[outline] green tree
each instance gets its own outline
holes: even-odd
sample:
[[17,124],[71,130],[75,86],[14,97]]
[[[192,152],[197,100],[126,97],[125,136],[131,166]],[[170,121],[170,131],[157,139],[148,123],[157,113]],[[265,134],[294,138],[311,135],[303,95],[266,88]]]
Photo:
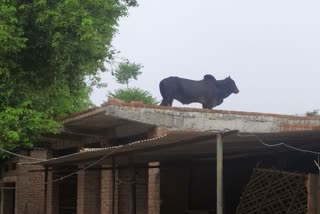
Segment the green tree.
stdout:
[[99,72],[106,72],[105,61],[112,61],[114,52],[111,47],[111,41],[117,30],[119,18],[126,15],[129,7],[137,4],[135,0],[92,0],[88,1],[72,0],[57,0],[53,1],[41,0],[26,1],[22,0],[15,0],[11,1],[1,1],[0,6],[0,143],[1,147],[12,148],[19,146],[31,146],[34,139],[42,133],[59,131],[59,124],[53,120],[92,105],[89,98],[92,84],[99,84]]
[[120,99],[127,102],[136,101],[140,101],[144,103],[145,104],[154,105],[158,104],[157,100],[151,94],[151,93],[145,90],[138,88],[129,88],[129,82],[132,78],[133,79],[137,80],[139,75],[143,73],[139,70],[144,67],[140,64],[135,63],[131,63],[127,60],[124,60],[124,62],[119,63],[117,68],[116,69],[113,73],[115,77],[117,82],[121,84],[124,84],[128,87],[125,89],[119,89],[114,91],[113,93],[109,92],[107,95],[108,97]]
[[108,96],[112,98],[115,98],[120,99],[126,102],[136,101],[140,101],[148,105],[154,105],[158,104],[157,99],[152,96],[150,92],[137,88],[128,88],[124,89],[119,89],[114,91],[116,92],[112,93],[109,93]]
[[118,68],[115,70],[114,75],[116,77],[116,81],[121,84],[126,84],[127,88],[129,87],[129,81],[130,79],[134,79],[137,80],[138,74],[139,76],[142,72],[140,71],[143,66],[141,64],[131,63],[127,62],[123,62],[119,63]]

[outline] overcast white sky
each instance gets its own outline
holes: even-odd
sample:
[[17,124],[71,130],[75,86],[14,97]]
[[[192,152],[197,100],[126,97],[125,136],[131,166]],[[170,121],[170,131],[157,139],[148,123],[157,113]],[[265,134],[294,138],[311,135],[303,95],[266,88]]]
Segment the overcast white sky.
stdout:
[[[130,85],[139,87],[149,91],[161,101],[161,97],[158,87],[160,80],[169,76],[178,76],[197,80],[202,79],[204,74],[212,74],[218,79],[222,79],[229,75],[234,79],[240,91],[238,95],[232,95],[223,102],[217,109],[291,114],[302,114],[309,110],[320,108],[320,12],[320,1],[315,0],[199,0],[139,0],[140,7],[131,9],[128,17],[121,20],[118,34],[113,43],[116,48],[121,51],[121,55],[133,61],[144,65],[143,72],[138,81],[132,81]],[[95,89],[91,97],[93,102],[98,106],[106,100],[106,93],[122,86],[116,84],[110,74],[103,74],[102,79],[109,84],[107,89]],[[182,106],[178,102],[174,102],[174,106]],[[195,108],[201,105],[190,105]]]

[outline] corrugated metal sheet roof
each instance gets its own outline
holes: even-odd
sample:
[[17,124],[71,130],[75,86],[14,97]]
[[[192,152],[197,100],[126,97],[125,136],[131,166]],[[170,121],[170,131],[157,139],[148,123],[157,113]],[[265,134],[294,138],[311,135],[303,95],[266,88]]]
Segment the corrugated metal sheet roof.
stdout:
[[[215,140],[216,133],[207,131],[206,132],[186,131],[175,131],[159,137],[130,143],[125,145],[103,148],[88,148],[84,149],[78,153],[51,159],[32,164],[40,164],[50,166],[54,165],[73,164],[77,164],[85,162],[95,161],[107,155],[108,158],[112,156],[121,159],[121,157],[125,158],[127,161],[129,156],[133,156],[136,162],[143,163],[171,159],[186,158],[204,156],[214,156],[215,152]],[[277,152],[292,152],[292,150],[284,147],[268,148],[263,145],[255,138],[251,136],[240,137],[233,131],[225,133],[224,142],[225,148],[224,152],[226,157],[234,155],[239,155],[268,153]],[[298,131],[300,132],[276,133],[268,133],[258,134],[266,143],[273,143],[286,142],[293,146],[299,147],[303,149],[315,149],[320,150],[320,131]],[[105,158],[104,164],[110,163],[110,159]]]
[[77,153],[72,154],[65,156],[54,158],[44,161],[35,163],[37,164],[50,165],[65,163],[63,164],[70,163],[76,161],[81,161],[99,157],[109,153],[116,155],[144,150],[145,151],[149,149],[153,149],[161,147],[165,147],[171,145],[182,145],[187,143],[191,141],[197,141],[206,140],[212,137],[214,140],[216,133],[212,132],[206,132],[184,131],[175,131],[159,137],[134,142],[124,145],[102,148],[86,148]]

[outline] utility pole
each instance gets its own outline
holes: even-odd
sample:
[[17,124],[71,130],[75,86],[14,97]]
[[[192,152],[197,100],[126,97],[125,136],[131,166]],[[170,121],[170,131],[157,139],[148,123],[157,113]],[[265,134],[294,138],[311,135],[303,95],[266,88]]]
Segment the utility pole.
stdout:
[[218,133],[217,136],[217,188],[216,186],[217,192],[217,214],[223,214],[223,135],[222,133]]

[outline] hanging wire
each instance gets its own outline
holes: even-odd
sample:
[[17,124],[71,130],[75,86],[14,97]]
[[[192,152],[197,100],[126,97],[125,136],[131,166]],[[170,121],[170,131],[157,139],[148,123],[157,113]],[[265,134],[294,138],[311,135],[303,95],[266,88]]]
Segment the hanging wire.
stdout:
[[[45,185],[49,184],[54,183],[65,180],[65,179],[77,174],[78,174],[96,165],[100,162],[102,161],[118,150],[124,146],[119,146],[112,151],[102,157],[96,161],[89,165],[88,166],[76,171],[69,174],[53,180],[49,182],[45,182],[44,185]],[[34,185],[27,185],[29,186],[19,187],[0,187],[0,189],[7,190],[25,189],[27,189],[33,186]]]
[[22,158],[23,158],[31,160],[41,161],[45,161],[46,159],[35,158],[27,156],[22,155],[12,152],[8,151],[8,150],[1,148],[0,147],[0,151],[5,152],[3,153],[8,153],[8,154]]
[[320,155],[320,152],[310,150],[302,149],[292,146],[289,145],[283,142],[278,143],[274,144],[270,144],[266,143],[259,137],[255,134],[243,134],[237,133],[237,136],[242,137],[254,137],[263,145],[267,147],[274,147],[283,146],[291,149],[297,151],[307,153],[318,155]]
[[[282,142],[274,144],[269,144],[264,142],[258,135],[250,133],[248,134],[243,134],[237,133],[237,136],[242,137],[254,137],[263,145],[267,147],[274,147],[283,146],[299,152],[314,154],[318,155],[318,162],[314,161],[317,166],[319,170],[319,176],[320,174],[320,164],[319,160],[320,152],[310,150],[302,149],[292,146]],[[49,182],[44,183],[46,184],[53,183],[64,180],[65,179],[79,173],[84,171],[96,165],[103,160],[119,149],[123,147],[123,145],[116,148],[112,151],[88,166],[72,173]],[[7,150],[0,148],[0,151],[2,151],[12,155],[28,159],[35,160],[40,161],[38,162],[45,161],[47,160],[45,159],[41,159],[25,156],[11,152]],[[219,133],[223,133],[223,134],[229,131],[233,131],[232,130],[227,128],[223,130],[215,129],[205,130],[208,132]],[[0,189],[25,189],[31,187],[31,185],[23,187],[0,187]],[[129,184],[132,182],[125,182],[125,181],[121,183],[125,183]]]

